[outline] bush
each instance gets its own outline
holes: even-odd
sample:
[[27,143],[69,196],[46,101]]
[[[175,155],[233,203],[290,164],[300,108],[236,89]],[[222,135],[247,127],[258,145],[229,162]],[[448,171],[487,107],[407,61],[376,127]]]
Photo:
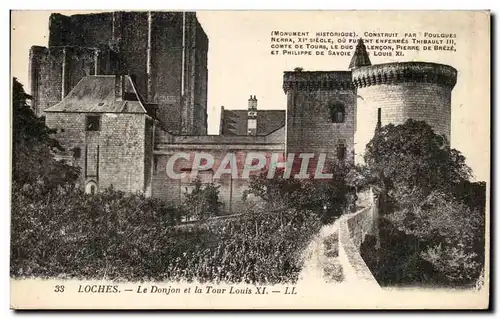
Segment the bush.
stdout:
[[220,214],[223,203],[219,199],[219,191],[220,185],[216,186],[215,184],[211,183],[203,185],[198,177],[194,182],[194,188],[189,192],[186,188],[186,197],[182,207],[185,214],[186,220],[196,219],[197,220],[204,220],[210,217],[216,216]]
[[160,280],[186,280],[261,283],[276,283],[296,280],[302,266],[301,253],[320,226],[317,216],[309,211],[290,210],[266,212],[249,212],[238,219],[223,219],[212,222],[178,225],[180,218],[179,211],[158,200],[145,198],[140,195],[125,196],[122,192],[110,190],[91,196],[69,186],[47,191],[37,185],[20,187],[14,184],[12,198],[11,277],[56,277],[137,281]]
[[288,209],[309,210],[315,212],[324,223],[328,223],[343,213],[349,205],[353,204],[355,200],[354,196],[350,202],[348,199],[350,194],[354,194],[354,190],[349,187],[346,182],[346,178],[348,171],[348,167],[343,165],[337,165],[331,169],[334,175],[332,179],[326,180],[321,180],[312,178],[306,179],[283,178],[284,170],[279,168],[272,179],[267,179],[267,171],[263,171],[260,175],[251,177],[249,187],[244,194],[244,198],[251,194],[259,198],[264,201],[268,209]]
[[484,265],[484,213],[478,210],[472,210],[468,205],[440,193],[434,192],[423,201],[413,202],[409,199],[401,201],[405,207],[383,217],[380,223],[380,229],[381,249],[374,255],[373,244],[370,248],[366,242],[361,252],[375,276],[382,284],[432,284],[458,286],[470,286],[479,278]]
[[141,239],[145,236],[152,238],[159,237],[165,228],[176,224],[181,220],[177,210],[156,199],[147,199],[140,195],[126,196],[122,193],[111,189],[95,195],[87,195],[71,186],[60,186],[55,189],[48,189],[41,184],[19,186],[13,183],[12,200],[11,235],[11,274],[15,276],[56,276],[62,274],[73,276],[93,276],[111,265],[119,268],[123,261],[139,249],[148,249],[148,242],[141,243]]
[[380,249],[374,254],[375,243],[365,243],[362,249],[362,255],[378,280],[383,284],[420,284],[425,283],[452,286],[473,284],[480,275],[484,266],[485,234],[484,210],[485,206],[485,182],[471,182],[472,170],[465,164],[465,158],[458,150],[452,149],[446,137],[436,134],[428,124],[420,121],[409,120],[401,125],[388,125],[377,129],[375,135],[368,144],[364,157],[366,165],[359,167],[357,173],[350,178],[359,186],[371,186],[378,196],[380,217]]

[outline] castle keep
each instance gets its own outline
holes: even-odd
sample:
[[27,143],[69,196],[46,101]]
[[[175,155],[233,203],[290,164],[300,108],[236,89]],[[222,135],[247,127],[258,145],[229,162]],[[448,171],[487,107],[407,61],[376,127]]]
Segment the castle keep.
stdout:
[[208,39],[197,19],[195,13],[183,12],[113,12],[106,13],[65,16],[58,14],[51,14],[49,25],[49,48],[33,46],[30,53],[30,75],[34,107],[37,114],[41,115],[43,110],[61,101],[77,84],[84,76],[101,75],[130,75],[144,103],[149,105],[156,110],[153,114],[164,125],[167,130],[175,134],[207,134],[207,63]]
[[[283,87],[287,101],[287,110],[259,110],[257,96],[249,96],[247,110],[221,109],[220,135],[207,135],[207,63],[208,39],[194,13],[180,12],[112,12],[106,13],[66,16],[54,14],[50,17],[49,48],[34,46],[30,53],[30,76],[34,110],[39,115],[45,115],[47,126],[57,129],[56,137],[67,149],[60,157],[81,168],[80,186],[91,194],[110,186],[128,192],[139,192],[179,204],[194,180],[187,174],[178,180],[167,177],[167,164],[175,158],[177,170],[188,172],[192,169],[192,162],[200,152],[214,157],[214,167],[197,173],[203,182],[215,182],[221,186],[220,193],[227,212],[236,211],[243,203],[242,195],[248,184],[248,179],[236,177],[231,172],[214,181],[214,170],[223,165],[228,152],[238,159],[249,153],[264,153],[268,163],[284,162],[291,153],[325,153],[328,161],[357,161],[377,127],[388,123],[401,124],[409,118],[427,121],[437,133],[450,137],[451,109],[451,92],[456,82],[457,71],[450,66],[421,62],[407,62],[372,65],[363,42],[359,41],[348,71],[296,71],[284,73]],[[247,164],[238,160],[239,173]]]

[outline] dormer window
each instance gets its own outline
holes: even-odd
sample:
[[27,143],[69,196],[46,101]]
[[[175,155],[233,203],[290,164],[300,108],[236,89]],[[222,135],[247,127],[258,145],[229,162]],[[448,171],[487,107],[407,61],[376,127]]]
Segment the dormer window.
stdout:
[[345,121],[345,106],[339,103],[335,103],[337,104],[332,104],[329,106],[330,110],[330,115],[332,123],[344,123]]

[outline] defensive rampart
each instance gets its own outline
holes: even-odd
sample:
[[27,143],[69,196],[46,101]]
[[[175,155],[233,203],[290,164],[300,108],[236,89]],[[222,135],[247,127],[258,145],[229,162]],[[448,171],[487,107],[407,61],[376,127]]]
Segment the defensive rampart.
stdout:
[[344,268],[345,281],[350,282],[355,282],[375,288],[379,286],[375,278],[361,256],[359,249],[364,240],[366,235],[377,235],[378,231],[377,220],[377,210],[373,199],[368,207],[363,208],[355,213],[342,216],[339,222],[339,258]]

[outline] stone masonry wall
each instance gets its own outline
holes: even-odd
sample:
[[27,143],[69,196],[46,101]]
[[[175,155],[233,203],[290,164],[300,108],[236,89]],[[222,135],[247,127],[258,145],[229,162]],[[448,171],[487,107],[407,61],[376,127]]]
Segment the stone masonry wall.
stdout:
[[76,85],[83,77],[96,74],[96,69],[98,74],[104,73],[105,70],[113,70],[113,63],[108,51],[100,51],[93,48],[79,47],[55,47],[47,48],[35,46],[30,49],[30,67],[29,69],[34,110],[38,116],[43,115],[43,110],[54,105],[63,99],[63,92],[65,97]]
[[62,50],[50,50],[46,48],[38,47],[32,47],[30,51],[30,64],[29,68],[31,87],[31,93],[33,97],[33,107],[35,112],[38,116],[42,115],[43,110],[58,103],[62,98],[62,66],[63,54]]
[[[343,144],[346,148],[345,160],[349,160],[353,152],[354,136],[356,125],[356,98],[355,91],[352,85],[351,72],[345,71],[314,72],[285,72],[283,87],[287,95],[287,128],[286,149],[287,153],[313,153],[318,154],[310,163],[317,162],[320,153],[327,153],[327,161],[337,161],[338,145]],[[340,104],[344,109],[344,123],[337,123],[333,122],[331,107]]]
[[[62,94],[61,88],[63,84],[67,87],[66,95],[83,76],[94,74],[79,57],[70,52],[68,63],[76,59],[77,63],[67,69],[63,80],[62,75],[63,58],[60,52],[63,46],[78,47],[82,50],[99,50],[98,65],[98,74],[111,74],[119,73],[130,74],[135,80],[140,95],[148,102],[158,104],[158,117],[169,131],[176,134],[206,134],[207,64],[208,39],[197,19],[195,13],[171,12],[152,12],[150,20],[149,12],[109,12],[103,13],[67,16],[56,14],[51,15],[49,30],[49,48],[35,47],[30,62],[32,93],[41,110],[53,105],[61,100]],[[183,29],[186,43],[183,51]],[[181,77],[184,68],[184,79]]]
[[133,192],[139,191],[144,193],[144,177],[145,147],[144,143],[145,139],[145,114],[104,114],[102,120],[102,128],[100,141],[102,149],[101,153],[102,163],[100,166],[100,187],[108,187],[112,185],[116,188],[124,191]]
[[112,36],[113,14],[109,12],[104,13],[82,14],[69,16],[65,16],[61,14],[51,14],[49,22],[49,47],[56,46],[77,45],[89,47],[103,47],[108,45]]
[[[175,173],[183,169],[191,170],[195,152],[203,152],[212,155],[215,159],[213,171],[199,174],[203,182],[212,182],[220,187],[220,199],[224,204],[223,211],[236,213],[246,205],[242,197],[243,193],[248,187],[249,179],[241,179],[246,154],[253,152],[265,153],[269,161],[273,153],[280,154],[281,160],[284,152],[283,137],[281,140],[267,141],[266,137],[244,136],[227,137],[219,136],[165,136],[161,139],[165,142],[157,145],[154,153],[152,197],[153,196],[174,204],[182,203],[186,189],[193,180],[188,177],[181,179],[172,179],[167,176],[166,167],[169,160],[174,154],[181,152],[190,154],[190,160],[177,159]],[[238,177],[233,179],[229,174],[222,175],[220,179],[214,180],[213,176],[218,168],[221,161],[228,153],[234,153],[237,159]]]
[[87,182],[86,177],[97,179],[101,190],[112,185],[116,189],[128,192],[145,191],[145,144],[146,122],[144,114],[117,114],[107,113],[101,114],[101,130],[96,132],[85,132],[86,115],[91,115],[84,113],[47,113],[46,122],[49,127],[59,129],[55,137],[61,142],[68,153],[76,148],[80,148],[80,157],[74,159],[74,164],[82,168],[80,183],[82,185]]
[[363,241],[366,234],[374,234],[373,223],[374,223],[373,206],[364,208],[353,214],[345,215],[340,218],[339,223],[339,257],[345,268],[343,269],[348,282],[355,282],[370,287],[379,288],[377,281],[364,261],[359,251],[360,246]]
[[410,83],[406,83],[377,85],[358,89],[358,128],[356,132],[356,154],[362,154],[366,145],[373,136],[378,117],[378,108],[381,108],[381,126],[391,123],[396,125],[402,124],[408,119],[422,120],[426,122],[439,134],[443,134],[450,139],[451,121],[451,89],[438,84],[430,83]]
[[451,66],[433,63],[421,62],[404,62],[402,63],[390,63],[361,67],[353,70],[353,84],[357,88],[358,122],[356,133],[356,147],[357,161],[362,163],[362,155],[366,145],[373,135],[379,118],[382,126],[391,123],[397,125],[402,124],[408,119],[425,121],[439,134],[443,134],[450,140],[451,110],[451,92],[457,81],[457,71]]

